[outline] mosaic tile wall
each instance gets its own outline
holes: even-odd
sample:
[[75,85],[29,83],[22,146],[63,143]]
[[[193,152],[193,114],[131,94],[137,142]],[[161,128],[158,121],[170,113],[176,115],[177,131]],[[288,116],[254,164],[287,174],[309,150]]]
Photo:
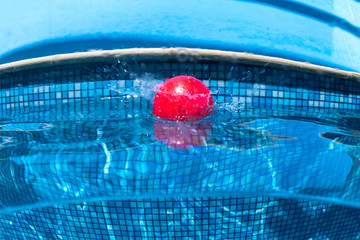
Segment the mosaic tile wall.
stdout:
[[[0,113],[6,113],[6,110],[43,106],[48,104],[67,103],[72,104],[78,100],[93,99],[97,97],[127,97],[123,92],[112,90],[116,89],[137,87],[135,79],[145,77],[163,80],[176,75],[191,75],[200,79],[209,87],[218,103],[242,102],[248,108],[274,109],[284,107],[298,109],[310,108],[356,110],[360,110],[360,83],[352,80],[347,80],[305,73],[287,71],[262,67],[255,67],[243,65],[220,65],[213,63],[201,63],[196,64],[190,63],[144,63],[124,64],[120,62],[115,64],[93,64],[49,68],[38,70],[31,70],[13,74],[4,74],[0,76]],[[127,96],[134,106],[148,104],[144,99]]]
[[360,210],[316,202],[255,197],[245,197],[241,198],[221,198],[217,199],[209,198],[167,199],[120,201],[109,201],[85,202],[20,211],[0,216],[0,239],[100,239],[104,240],[125,239],[147,239],[151,240],[160,239],[176,239],[180,240],[189,239],[278,239],[282,240],[293,239],[358,239],[360,235]]
[[[246,109],[276,111],[282,109],[290,109],[294,112],[301,111],[303,116],[311,115],[312,111],[324,110],[333,111],[347,111],[351,115],[352,111],[360,109],[360,83],[354,81],[290,71],[244,65],[217,64],[213,62],[190,63],[160,62],[137,62],[131,63],[113,62],[76,65],[38,69],[0,75],[0,118],[10,118],[15,114],[20,114],[18,118],[26,122],[41,122],[45,115],[48,122],[67,121],[60,124],[65,135],[74,141],[96,140],[96,132],[85,124],[72,127],[74,121],[81,117],[68,114],[61,106],[65,104],[76,111],[82,111],[91,102],[110,98],[123,103],[132,110],[125,114],[142,114],[151,108],[151,103],[147,99],[129,94],[121,89],[137,88],[139,83],[136,79],[148,80],[155,79],[163,80],[176,75],[192,75],[202,80],[210,89],[218,104],[236,102]],[[85,201],[49,206],[41,206],[4,212],[0,213],[0,239],[221,239],[360,239],[360,209],[313,201],[262,197],[240,197],[213,197],[153,199]],[[47,193],[50,200],[61,198],[69,200],[78,193],[66,190],[66,182],[80,188],[79,180],[87,179],[99,188],[91,188],[100,195],[107,196],[115,195],[119,189],[108,184],[106,178],[97,172],[106,162],[102,152],[86,157],[88,161],[84,161],[63,163],[62,168],[46,169],[46,163],[36,158],[38,164],[30,168],[24,167],[14,160],[10,163],[2,162],[2,174],[9,172],[7,178],[1,175],[6,184],[0,184],[0,192],[12,192],[0,198],[1,208],[19,205],[30,205],[39,200],[40,190],[42,194]],[[38,138],[39,132],[15,132],[16,137],[25,140]],[[238,155],[221,152],[216,152],[216,158],[223,154],[224,166],[232,159],[237,159]],[[85,117],[101,121],[103,116],[95,111]],[[35,176],[37,185],[29,185],[24,176]],[[111,138],[107,144],[117,151],[120,144]],[[179,171],[187,170],[186,161],[177,161]],[[67,132],[76,133],[77,131],[88,134],[77,138]],[[5,158],[9,153],[7,149],[2,149],[0,156]],[[54,157],[60,151],[54,142]],[[80,178],[71,171],[82,170]],[[119,153],[120,158],[126,158],[130,153]],[[151,186],[160,186],[160,181],[153,181]],[[29,108],[37,114],[26,115]],[[353,199],[358,199],[359,193],[353,192]],[[141,151],[134,150],[131,154],[140,155]],[[187,179],[184,183],[194,183],[193,179]],[[254,160],[253,167],[262,167]],[[38,174],[31,175],[26,171],[33,171]],[[166,151],[158,146],[157,152]],[[58,189],[51,188],[60,182]],[[17,154],[19,149],[9,149]],[[93,162],[94,155],[100,160]],[[60,178],[49,178],[53,174]],[[22,167],[10,167],[17,164]],[[302,146],[293,145],[294,149]]]

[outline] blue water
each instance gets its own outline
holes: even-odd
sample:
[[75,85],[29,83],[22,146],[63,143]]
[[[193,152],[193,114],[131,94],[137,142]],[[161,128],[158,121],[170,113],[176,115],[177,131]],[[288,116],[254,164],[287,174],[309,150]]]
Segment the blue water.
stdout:
[[[281,116],[262,116],[269,113],[262,113],[249,110],[235,114],[220,108],[215,115],[198,122],[169,122],[154,118],[151,114],[151,109],[143,112],[125,108],[125,104],[115,100],[103,100],[99,103],[84,104],[81,112],[75,112],[65,104],[56,106],[56,110],[74,120],[52,121],[54,108],[45,111],[36,110],[14,116],[9,116],[0,122],[2,145],[1,162],[24,168],[25,183],[34,187],[39,202],[77,198],[121,195],[130,196],[176,195],[177,193],[214,195],[214,192],[252,192],[265,191],[271,193],[306,193],[310,195],[325,197],[336,197],[340,200],[348,200],[340,193],[349,183],[350,176],[356,174],[358,134],[357,126],[358,118],[349,112],[349,117],[344,113],[340,116],[319,112],[312,114],[319,117],[306,118],[299,116],[286,117],[287,111],[274,113]],[[21,117],[34,120],[25,123]],[[94,120],[90,119],[93,114],[98,115]]]
[[[137,105],[119,98],[99,98],[93,101],[85,100],[70,104],[66,103],[19,110],[0,119],[1,173],[0,226],[3,239],[30,239],[34,236],[44,239],[71,239],[86,238],[87,234],[95,239],[126,239],[196,239],[200,237],[207,239],[321,239],[356,239],[360,230],[354,229],[359,215],[358,204],[359,128],[360,117],[352,111],[336,110],[297,111],[289,109],[247,109],[240,104],[217,104],[215,114],[197,122],[169,122],[152,117],[150,105]],[[340,232],[345,237],[336,238]],[[84,222],[75,228],[77,222]],[[79,231],[84,235],[76,236]]]

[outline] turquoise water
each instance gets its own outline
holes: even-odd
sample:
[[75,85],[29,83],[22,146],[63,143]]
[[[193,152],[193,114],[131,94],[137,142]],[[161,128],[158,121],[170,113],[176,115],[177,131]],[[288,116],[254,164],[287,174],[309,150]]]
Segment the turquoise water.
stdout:
[[[360,97],[358,82],[314,75],[248,66],[217,65],[212,63],[191,64],[159,63],[126,65],[118,61],[110,64],[93,64],[58,67],[0,75],[0,239],[274,239],[357,239],[360,235],[359,216],[359,120]],[[199,76],[210,89],[216,102],[214,114],[198,122],[168,122],[152,116],[152,100],[160,82],[172,74],[184,74]]]
[[[215,114],[199,122],[169,122],[152,117],[151,108],[131,108],[120,99],[103,99],[96,102],[79,102],[75,105],[63,104],[49,107],[33,108],[1,119],[1,186],[2,192],[0,225],[5,230],[2,237],[16,236],[20,239],[26,239],[26,231],[49,240],[76,236],[69,227],[82,219],[98,219],[99,233],[93,225],[78,226],[89,230],[88,234],[96,239],[107,239],[111,236],[133,239],[192,239],[203,236],[213,239],[257,237],[263,239],[287,239],[293,228],[301,236],[322,238],[347,228],[358,215],[357,209],[343,207],[337,204],[358,205],[354,198],[357,187],[358,155],[356,147],[358,143],[358,118],[351,113],[318,111],[303,113],[284,109],[275,111],[258,111],[254,109],[230,110],[221,104],[217,105]],[[333,229],[335,220],[345,222],[344,229]],[[357,231],[347,233],[351,237],[356,237]],[[135,227],[120,230],[122,225]],[[327,200],[321,204],[315,200]],[[309,229],[306,224],[312,224],[313,228]],[[106,234],[100,231],[105,226]],[[294,225],[294,221],[304,226]],[[22,234],[16,233],[20,227]],[[285,227],[280,228],[276,222]]]
[[[119,196],[123,198],[140,196],[213,196],[263,192],[282,195],[303,194],[307,196],[322,197],[334,202],[347,201],[346,190],[356,176],[358,157],[357,152],[358,136],[357,123],[359,119],[350,112],[307,112],[307,117],[290,110],[264,111],[249,110],[229,111],[219,104],[215,114],[199,122],[168,122],[153,117],[150,108],[144,111],[137,108],[129,109],[118,99],[104,99],[99,101],[80,105],[74,109],[67,104],[52,106],[47,110],[34,108],[29,111],[2,119],[0,129],[2,142],[1,163],[5,166],[13,166],[6,176],[10,183],[19,177],[12,172],[22,168],[23,174],[20,179],[27,186],[32,186],[34,204],[57,201],[88,198]],[[15,204],[3,203],[3,211]],[[18,186],[15,180],[14,186]]]

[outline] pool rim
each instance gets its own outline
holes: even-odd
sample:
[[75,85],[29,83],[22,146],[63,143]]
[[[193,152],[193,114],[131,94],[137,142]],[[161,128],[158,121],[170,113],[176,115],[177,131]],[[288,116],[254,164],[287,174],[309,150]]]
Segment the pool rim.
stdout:
[[125,61],[158,61],[162,62],[167,61],[174,61],[187,63],[191,62],[206,61],[214,61],[219,63],[244,64],[261,67],[272,68],[290,71],[294,71],[312,74],[322,75],[330,77],[360,81],[360,73],[342,70],[334,68],[281,58],[243,52],[239,52],[216,50],[193,48],[136,48],[109,50],[97,50],[85,52],[77,52],[73,53],[52,55],[44,57],[34,58],[7,63],[0,65],[0,76],[5,74],[28,70],[67,65],[76,64],[100,62],[112,62],[116,60]]

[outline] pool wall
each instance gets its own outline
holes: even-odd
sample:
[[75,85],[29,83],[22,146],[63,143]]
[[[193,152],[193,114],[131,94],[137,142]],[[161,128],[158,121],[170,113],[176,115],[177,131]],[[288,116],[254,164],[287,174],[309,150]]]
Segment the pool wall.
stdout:
[[0,46],[0,64],[18,60],[63,53],[81,52],[97,49],[106,50],[139,47],[185,47],[247,52],[270,56],[275,56],[360,72],[360,20],[357,14],[360,10],[360,2],[353,0],[323,0],[319,1],[297,0],[271,1],[267,0],[221,1],[177,1],[165,2],[160,0],[150,1],[90,1],[55,1],[49,2],[42,0],[35,3],[24,1],[11,2],[2,4],[2,13],[0,17]]
[[[194,76],[202,80],[214,94],[216,101],[220,103],[242,102],[245,109],[257,108],[262,109],[270,109],[274,106],[281,108],[288,107],[297,110],[321,109],[338,110],[360,110],[359,78],[360,74],[293,61],[256,55],[231,52],[184,48],[163,49],[136,49],[92,52],[76,54],[66,54],[15,63],[0,65],[0,93],[1,113],[9,113],[17,109],[37,106],[54,105],[58,103],[73,103],[77,100],[110,97],[127,97],[116,88],[132,88],[137,84],[136,80],[148,74],[155,79],[164,79],[178,75],[189,75]],[[133,101],[146,101],[140,105],[149,107],[150,102],[144,98],[138,98]],[[131,95],[129,102],[133,99]]]
[[[302,239],[306,238],[355,239],[360,236],[358,204],[360,197],[356,187],[360,181],[357,167],[352,169],[352,160],[341,155],[336,146],[329,150],[331,139],[321,141],[302,135],[301,119],[311,119],[332,127],[343,127],[352,119],[354,111],[360,109],[360,83],[356,74],[311,66],[307,69],[294,65],[267,64],[262,61],[246,63],[228,53],[229,58],[202,56],[202,50],[197,50],[197,57],[187,58],[165,49],[154,49],[152,53],[160,51],[164,56],[133,54],[131,58],[122,58],[119,52],[105,59],[98,56],[78,59],[67,58],[68,63],[59,60],[59,56],[52,56],[53,61],[38,60],[39,65],[25,61],[0,70],[0,112],[7,124],[1,125],[1,181],[0,236],[4,239],[16,238],[21,239],[43,238],[56,239],[217,239]],[[280,147],[266,148],[273,154],[283,154],[283,160],[270,165],[258,154],[263,150],[246,151],[246,141],[240,150],[230,147],[220,150],[211,147],[199,148],[197,156],[172,149],[159,141],[147,144],[146,139],[135,148],[124,148],[121,143],[121,137],[98,139],[97,130],[111,123],[103,121],[111,113],[122,119],[144,119],[151,113],[151,100],[129,94],[125,90],[138,87],[138,78],[145,81],[162,80],[179,74],[192,75],[203,81],[213,91],[216,104],[241,103],[236,111],[223,108],[217,112],[233,118],[240,117],[250,122],[258,117],[264,116],[286,120],[296,120],[291,136],[307,139],[303,142],[294,140],[292,145],[282,151]],[[107,160],[103,144],[112,152],[112,164],[104,171]],[[208,169],[208,161],[201,161],[205,156],[216,161],[220,168]],[[68,141],[79,143],[86,141],[89,147],[74,148]],[[344,144],[357,144],[356,138],[350,139],[345,133]],[[296,152],[306,152],[312,158],[304,159]],[[245,131],[249,137],[257,136],[257,131]],[[26,144],[18,146],[10,144],[15,139]],[[32,144],[38,139],[43,139],[42,144]],[[51,146],[51,151],[42,151],[46,146]],[[57,125],[62,126],[55,131],[50,128]],[[67,139],[58,144],[55,139]],[[137,133],[129,130],[134,138]],[[161,173],[156,169],[168,169]],[[332,121],[333,117],[342,121]],[[340,164],[337,158],[344,159]]]

